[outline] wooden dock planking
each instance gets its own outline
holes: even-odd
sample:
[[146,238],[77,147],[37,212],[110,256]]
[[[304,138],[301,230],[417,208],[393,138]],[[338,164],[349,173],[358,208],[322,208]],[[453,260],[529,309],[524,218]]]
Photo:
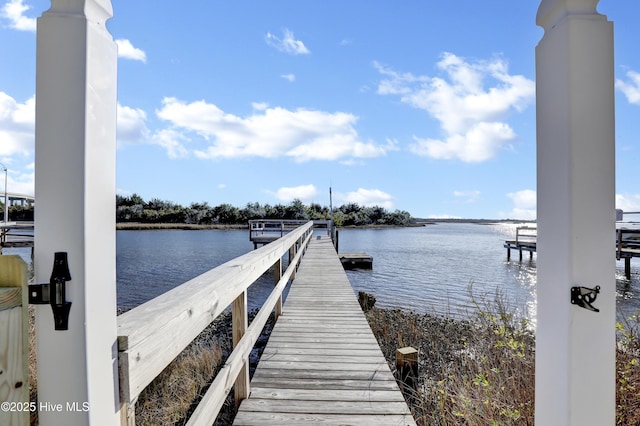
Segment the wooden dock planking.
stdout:
[[310,422],[334,424],[383,424],[416,425],[369,326],[329,238],[324,237],[312,240],[290,290],[281,316],[276,323],[252,380],[250,397],[242,402],[234,422],[238,425],[298,424]]

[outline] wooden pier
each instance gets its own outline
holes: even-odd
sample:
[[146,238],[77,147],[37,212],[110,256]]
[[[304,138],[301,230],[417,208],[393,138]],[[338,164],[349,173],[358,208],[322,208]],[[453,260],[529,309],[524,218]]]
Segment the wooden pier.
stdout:
[[[640,228],[629,228],[621,227],[616,229],[615,248],[616,260],[624,260],[625,264],[625,276],[627,280],[631,280],[631,268],[630,263],[632,258],[636,257],[640,257]],[[529,258],[532,259],[533,254],[537,249],[537,241],[536,228],[526,226],[516,228],[516,240],[506,240],[504,246],[507,250],[507,261],[511,260],[511,250],[518,250],[519,254],[519,261],[522,261],[524,251],[529,252]]]
[[344,269],[373,269],[373,257],[365,253],[339,253],[338,255]]
[[330,239],[326,236],[313,236],[292,285],[281,315],[276,324],[251,382],[250,396],[241,403],[234,425],[258,424],[262,425],[301,424],[306,423],[415,425],[412,416],[359,305]]
[[[234,348],[186,423],[190,426],[213,423],[232,388],[236,402],[241,405],[236,424],[298,424],[314,421],[344,424],[386,424],[415,425],[414,420],[361,310],[328,233],[314,228],[314,223],[308,222],[272,242],[215,268],[137,307],[118,316],[118,359],[121,425],[135,425],[135,403],[140,392],[214,319],[231,307]],[[247,289],[267,271],[274,271],[274,288],[250,324],[247,315]],[[277,321],[252,381],[249,377],[249,356],[269,317],[274,310]],[[285,306],[282,305],[282,292],[291,280],[292,284]],[[284,257],[288,254],[289,261],[285,270]]]
[[10,223],[0,225],[0,254],[3,248],[31,247],[33,250],[34,244],[34,224],[31,222],[8,222]]
[[536,251],[536,240],[537,236],[535,227],[523,226],[516,228],[516,240],[509,240],[505,241],[504,247],[507,248],[507,261],[510,261],[511,257],[511,250],[518,250],[519,254],[519,261],[522,261],[523,257],[523,251],[528,251],[530,260],[532,260],[533,253]]
[[[287,220],[283,219],[279,220],[275,219],[270,220],[261,219],[259,220],[249,220],[249,238],[256,250],[259,245],[266,245],[280,238],[299,227],[307,223],[307,220]],[[333,235],[334,230],[333,223],[329,220],[313,220],[314,228],[326,228],[329,235]]]

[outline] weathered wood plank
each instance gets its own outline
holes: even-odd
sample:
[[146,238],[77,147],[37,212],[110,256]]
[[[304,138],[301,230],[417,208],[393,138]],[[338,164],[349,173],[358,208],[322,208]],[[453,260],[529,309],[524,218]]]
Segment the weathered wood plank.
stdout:
[[323,345],[317,348],[279,348],[273,347],[265,348],[262,357],[267,357],[278,354],[289,355],[310,355],[330,357],[339,356],[379,356],[380,350],[376,348],[372,348],[368,345],[358,349],[325,348]]
[[239,425],[262,425],[267,426],[271,425],[294,424],[316,424],[349,425],[361,425],[365,426],[374,425],[395,425],[399,426],[415,424],[410,415],[366,415],[322,414],[288,413],[252,413],[244,412],[237,415],[234,424]]
[[282,369],[305,370],[318,370],[322,371],[330,369],[334,371],[374,371],[388,369],[388,365],[385,361],[381,361],[368,363],[351,363],[347,364],[323,362],[317,363],[309,363],[303,364],[298,362],[276,361],[272,360],[267,360],[261,361],[261,368],[268,369]]
[[0,288],[0,311],[12,309],[13,308],[22,306],[22,289],[17,287],[12,288]]
[[263,378],[267,379],[276,378],[298,379],[305,380],[309,379],[338,380],[353,380],[373,382],[374,381],[396,381],[390,370],[366,371],[356,371],[352,370],[348,371],[328,370],[288,370],[266,369],[258,368],[253,377],[256,378]]
[[256,387],[251,394],[252,398],[261,399],[291,400],[300,401],[338,401],[347,402],[351,401],[356,402],[405,402],[401,393],[394,390],[352,389],[347,390],[341,389],[313,389],[315,390],[303,389],[269,388],[262,388]]
[[398,402],[392,401],[381,402],[377,401],[320,401],[265,399],[250,398],[243,401],[243,407],[242,411],[251,412],[271,412],[329,414],[361,414],[365,415],[374,414],[409,414],[409,409],[405,401]]
[[250,397],[242,402],[234,424],[301,424],[309,422],[340,424],[386,424],[415,425],[403,397],[363,314],[336,253],[329,241],[313,239],[290,290],[280,318],[276,324],[252,380],[252,391]]
[[323,390],[346,389],[392,390],[396,392],[397,388],[395,380],[376,380],[372,381],[364,380],[330,379],[302,379],[298,378],[292,379],[277,377],[263,378],[262,376],[254,377],[251,382],[254,390],[260,388],[284,388],[293,390],[298,389],[318,389]]

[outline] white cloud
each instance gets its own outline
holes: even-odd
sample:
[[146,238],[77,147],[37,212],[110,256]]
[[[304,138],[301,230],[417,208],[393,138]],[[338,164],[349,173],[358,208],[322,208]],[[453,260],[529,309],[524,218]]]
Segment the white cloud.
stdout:
[[477,202],[480,197],[481,193],[481,192],[477,190],[472,190],[474,191],[454,191],[453,195],[458,198],[462,198],[467,203],[473,203]]
[[615,205],[617,209],[621,209],[627,212],[640,212],[640,194],[616,194],[615,200]]
[[3,92],[0,92],[0,156],[24,155],[28,155],[34,151],[35,142],[35,96],[22,103],[17,102],[15,99]]
[[298,199],[305,203],[308,203],[314,200],[317,196],[318,192],[315,186],[311,184],[307,185],[303,185],[295,187],[282,187],[272,194],[279,200],[288,202],[293,200]]
[[115,39],[118,49],[118,57],[128,59],[140,61],[146,64],[146,53],[142,50],[133,46],[133,44],[127,39]]
[[349,158],[365,158],[385,155],[388,150],[396,148],[391,144],[381,145],[360,140],[354,126],[358,118],[352,114],[341,112],[330,113],[322,111],[299,109],[293,111],[278,107],[266,107],[247,117],[241,117],[226,113],[215,105],[202,101],[187,103],[174,98],[165,98],[161,109],[156,112],[159,118],[170,123],[174,138],[179,132],[184,132],[184,140],[187,133],[194,133],[200,136],[209,146],[193,150],[196,157],[209,159],[242,157],[252,157],[275,158],[285,156],[300,162],[312,160],[335,160]]
[[627,99],[630,104],[640,105],[640,73],[633,71],[628,71],[626,74],[629,80],[628,82],[618,79],[615,84],[616,88],[623,92]]
[[416,142],[409,146],[409,150],[421,156],[426,156],[437,159],[457,159],[467,162],[481,162],[486,161],[494,157],[497,152],[507,143],[514,140],[516,136],[514,131],[507,125],[503,123],[489,123],[481,122],[470,129],[464,134],[451,134],[446,140],[424,139],[414,138]]
[[0,16],[6,19],[10,22],[9,27],[21,31],[27,31],[36,32],[36,19],[25,16],[25,13],[32,7],[27,5],[23,4],[23,0],[11,0],[3,5],[0,11]]
[[[25,165],[14,164],[11,158],[4,158],[0,157],[0,162],[7,167],[7,191],[22,194],[33,195],[35,186],[34,180],[35,176],[34,170],[35,166],[33,162]],[[0,179],[1,191],[4,190],[4,170],[0,165],[0,173],[2,173]],[[0,191],[0,199],[1,199],[3,193]]]
[[[401,101],[413,107],[427,111],[431,116],[439,121],[444,134],[442,139],[429,138],[423,139],[415,137],[416,141],[410,148],[415,154],[440,159],[456,159],[466,162],[479,162],[491,159],[502,149],[516,139],[516,134],[510,126],[503,121],[513,111],[521,112],[531,103],[535,94],[535,83],[521,75],[509,75],[507,63],[501,59],[471,63],[451,53],[445,53],[436,65],[446,77],[416,76],[410,73],[399,73],[378,63],[373,64],[384,78],[378,85],[377,94],[399,96]],[[491,87],[485,88],[486,80],[491,80]]]
[[310,53],[309,49],[305,46],[303,42],[295,39],[293,32],[287,29],[284,29],[282,39],[276,36],[269,32],[265,37],[267,44],[275,48],[280,51],[285,53],[297,55],[302,54],[308,54]]
[[8,188],[11,188],[11,192],[21,193],[22,194],[33,195],[35,191],[35,175],[32,171],[31,173],[21,173],[9,179],[8,184]]
[[177,131],[172,129],[162,129],[154,134],[152,138],[152,142],[162,147],[166,150],[168,157],[172,159],[185,158],[189,156],[189,150],[185,147],[185,142],[189,142],[189,138]]
[[514,205],[513,209],[507,213],[502,212],[498,214],[500,218],[511,219],[532,220],[536,220],[537,195],[536,191],[528,189],[506,194],[512,201]]
[[264,102],[260,103],[258,102],[254,102],[251,104],[253,109],[257,111],[262,111],[266,110],[269,106],[269,104]]
[[[28,155],[34,152],[35,146],[35,95],[22,104],[3,92],[0,92],[0,142],[0,156],[23,155]],[[142,110],[117,104],[117,142],[119,147],[127,144],[149,142],[150,132],[146,125],[146,113]]]
[[118,103],[117,108],[117,140],[118,148],[126,144],[148,142],[150,133],[146,125],[146,113],[141,109],[134,108],[123,106]]
[[336,200],[340,203],[356,203],[362,206],[380,206],[389,209],[393,208],[393,197],[389,194],[378,189],[367,189],[359,188],[357,191],[344,193],[336,193]]
[[297,77],[293,74],[284,74],[279,77],[282,77],[284,79],[288,80],[290,82],[294,82],[296,78]]

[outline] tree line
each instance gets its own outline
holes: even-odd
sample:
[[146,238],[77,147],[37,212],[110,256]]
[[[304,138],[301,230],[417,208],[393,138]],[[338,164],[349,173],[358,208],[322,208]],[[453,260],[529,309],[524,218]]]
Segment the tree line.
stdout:
[[[8,212],[8,221],[34,221],[34,209],[33,205],[10,205]],[[4,203],[0,200],[0,220],[4,220]],[[0,198],[2,198],[1,194]]]
[[[208,224],[246,224],[248,220],[265,219],[326,220],[330,219],[330,211],[329,207],[314,203],[307,205],[297,199],[286,205],[280,204],[272,205],[255,202],[247,203],[245,207],[239,208],[226,203],[211,207],[207,202],[192,203],[187,207],[168,201],[154,198],[146,202],[139,194],[133,194],[129,196],[116,195],[116,222]],[[367,207],[354,203],[347,203],[334,210],[334,222],[339,226],[384,225],[406,226],[413,223],[413,218],[407,211],[397,210],[392,212],[380,206]]]

